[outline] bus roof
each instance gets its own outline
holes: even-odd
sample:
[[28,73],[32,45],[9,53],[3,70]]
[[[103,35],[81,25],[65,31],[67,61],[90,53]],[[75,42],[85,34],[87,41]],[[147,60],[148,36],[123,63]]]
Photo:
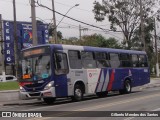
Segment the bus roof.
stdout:
[[[88,51],[101,52],[105,52],[118,53],[122,53],[137,54],[146,54],[146,52],[144,51],[128,50],[120,49],[108,48],[98,47],[84,46],[70,45],[55,44],[43,44],[45,45],[40,45],[32,47],[33,48],[41,47],[50,46],[52,48],[54,48],[60,50],[73,50]],[[29,48],[25,48],[27,49],[22,49],[24,50],[31,49]]]

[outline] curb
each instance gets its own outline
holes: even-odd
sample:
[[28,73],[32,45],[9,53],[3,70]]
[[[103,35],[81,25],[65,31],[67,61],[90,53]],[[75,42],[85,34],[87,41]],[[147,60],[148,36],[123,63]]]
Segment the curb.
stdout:
[[152,88],[156,87],[160,87],[160,83],[158,84],[149,84],[144,86],[140,88],[141,90],[144,89]]
[[160,80],[160,78],[150,78],[150,80]]
[[10,93],[15,92],[19,92],[19,90],[3,90],[1,91],[0,92],[1,93]]

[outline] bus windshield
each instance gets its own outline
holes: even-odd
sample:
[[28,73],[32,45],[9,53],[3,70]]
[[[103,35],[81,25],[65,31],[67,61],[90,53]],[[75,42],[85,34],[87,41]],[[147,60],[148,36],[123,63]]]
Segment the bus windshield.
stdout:
[[40,56],[26,58],[22,60],[22,79],[25,80],[30,80],[28,81],[32,80],[30,81],[34,80],[32,81],[41,80],[47,78],[51,75],[51,69],[50,56],[48,55],[38,55]]

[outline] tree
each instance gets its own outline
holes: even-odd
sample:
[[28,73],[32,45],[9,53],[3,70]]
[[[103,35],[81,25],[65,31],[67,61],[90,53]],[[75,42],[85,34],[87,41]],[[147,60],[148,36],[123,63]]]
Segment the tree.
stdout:
[[[49,25],[49,36],[53,36],[53,34],[54,28],[53,27]],[[60,38],[60,41],[63,37],[62,32],[61,31],[57,31],[57,36],[59,40]]]
[[[153,49],[153,42],[152,40],[154,39],[154,35],[152,35],[152,31],[155,29],[154,26],[155,28],[154,23],[154,19],[155,18],[151,17],[147,19],[146,18],[144,28],[145,36],[146,50],[150,64],[151,69],[152,67],[155,63],[156,62],[155,59],[155,55]],[[140,28],[138,29],[134,32],[131,42],[132,42],[132,49],[137,50],[141,50],[141,42],[139,42],[140,40],[139,41],[140,35],[140,30],[141,32]]]
[[118,41],[114,38],[109,38],[107,39],[102,36],[103,35],[98,34],[95,34],[91,35],[86,35],[81,38],[84,40],[79,41],[81,40],[77,41],[78,44],[86,46],[102,47],[111,48],[115,48],[119,49],[122,48],[120,43],[118,43]]
[[69,40],[73,40],[77,41],[79,39],[76,37],[70,37]]
[[[133,35],[136,30],[140,28],[140,6],[138,0],[102,0],[102,3],[96,2],[94,2],[94,7],[93,11],[95,15],[95,19],[98,21],[102,21],[106,19],[104,18],[107,17],[110,23],[110,29],[117,32],[121,32],[124,34],[125,38],[125,42],[127,45],[127,49],[131,49],[132,45],[132,42],[131,42]],[[143,6],[143,19],[146,21],[149,17],[153,16],[155,9],[152,9],[156,6],[154,5],[160,1],[160,0],[142,0]],[[120,29],[120,31],[116,31],[119,29]],[[159,18],[159,15],[156,16]],[[159,10],[156,11],[159,12]]]
[[58,31],[57,34],[58,39],[62,40],[61,39],[63,38],[62,33],[63,32]]

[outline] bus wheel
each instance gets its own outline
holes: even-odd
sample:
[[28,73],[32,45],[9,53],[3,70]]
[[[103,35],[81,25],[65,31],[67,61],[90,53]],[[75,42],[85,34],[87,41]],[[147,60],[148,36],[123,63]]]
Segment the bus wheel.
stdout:
[[83,98],[83,90],[81,86],[79,85],[75,85],[74,90],[74,96],[72,98],[73,101],[81,101]]
[[100,92],[96,93],[97,96],[103,98],[101,97],[106,97],[108,93],[107,91],[103,92]]
[[43,98],[44,102],[48,104],[53,104],[55,100],[55,98]]
[[126,80],[124,83],[124,89],[120,90],[119,89],[120,94],[126,94],[131,93],[131,88],[132,90],[131,83],[129,80]]

